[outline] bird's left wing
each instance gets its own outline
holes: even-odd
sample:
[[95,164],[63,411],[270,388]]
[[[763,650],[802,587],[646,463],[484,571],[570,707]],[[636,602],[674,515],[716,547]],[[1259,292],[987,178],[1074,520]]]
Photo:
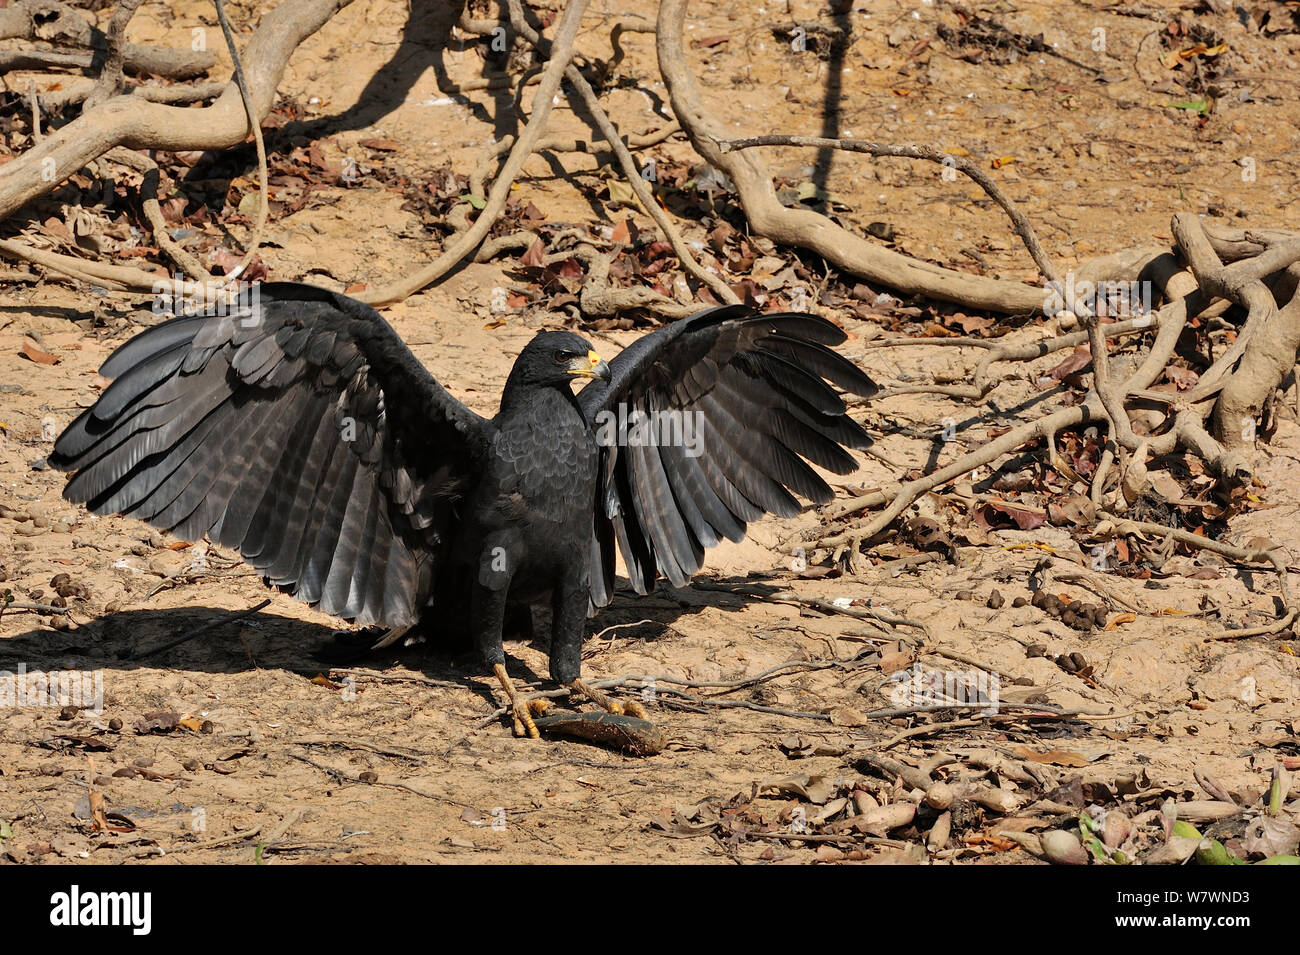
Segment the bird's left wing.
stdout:
[[846,413],[843,401],[832,385],[865,397],[876,393],[877,387],[861,369],[829,348],[844,341],[845,333],[824,318],[798,313],[760,314],[745,306],[722,306],[676,322],[639,340],[610,361],[610,382],[593,382],[579,394],[579,403],[603,450],[591,563],[591,599],[594,606],[606,605],[613,592],[615,541],[623,556],[632,586],[640,593],[650,592],[660,574],[679,587],[702,566],[704,550],[723,539],[742,540],[748,523],[768,512],[789,518],[802,511],[795,494],[821,504],[833,499],[833,491],[807,462],[837,473],[848,473],[858,466],[844,448],[868,448],[871,438]]
[[59,436],[49,463],[73,474],[63,493],[98,514],[125,513],[191,541],[204,535],[238,550],[269,582],[333,615],[396,627],[414,623],[431,590],[457,523],[456,500],[477,483],[491,425],[446,393],[375,310],[346,297],[304,284],[274,283],[254,287],[255,298],[222,315],[186,315],[156,325],[120,347],[100,369],[113,383]]

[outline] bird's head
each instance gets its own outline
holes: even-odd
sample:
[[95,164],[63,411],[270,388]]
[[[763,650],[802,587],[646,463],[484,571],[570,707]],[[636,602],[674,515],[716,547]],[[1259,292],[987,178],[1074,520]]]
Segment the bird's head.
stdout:
[[609,381],[610,369],[585,339],[571,332],[559,331],[539,333],[518,356],[510,376],[511,384],[526,386],[560,385],[578,379],[594,378]]

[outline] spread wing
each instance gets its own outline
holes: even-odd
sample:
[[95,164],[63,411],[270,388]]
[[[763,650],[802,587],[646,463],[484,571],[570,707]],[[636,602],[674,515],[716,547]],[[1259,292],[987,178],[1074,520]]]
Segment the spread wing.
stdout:
[[611,381],[591,383],[578,398],[602,448],[602,467],[592,552],[591,597],[594,606],[607,604],[613,592],[615,541],[622,554],[632,584],[639,593],[649,592],[660,574],[680,587],[702,566],[704,550],[725,538],[741,541],[748,523],[768,512],[789,518],[802,510],[794,493],[818,503],[830,502],[834,492],[807,462],[837,473],[848,473],[858,466],[845,448],[866,448],[872,443],[865,431],[845,414],[845,404],[831,385],[868,397],[878,388],[858,367],[827,347],[844,341],[845,333],[823,318],[798,313],[760,314],[745,306],[723,306],[680,320],[637,341],[610,362]]
[[104,364],[100,374],[116,380],[59,437],[49,463],[72,474],[63,495],[98,514],[125,513],[191,541],[205,535],[235,549],[271,583],[332,615],[395,627],[415,622],[432,589],[447,541],[455,534],[457,500],[478,478],[490,424],[449,396],[377,312],[353,300],[310,286],[278,282],[256,287],[255,299],[223,316],[181,316],[153,327],[120,347]]

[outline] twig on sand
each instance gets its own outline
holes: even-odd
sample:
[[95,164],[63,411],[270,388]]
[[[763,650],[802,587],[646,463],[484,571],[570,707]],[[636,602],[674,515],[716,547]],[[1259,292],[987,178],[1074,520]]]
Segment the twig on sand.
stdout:
[[227,614],[202,626],[188,634],[160,646],[135,654],[131,659],[140,660],[167,651],[195,639],[224,625],[252,616],[270,604],[272,600],[268,598],[248,609]]

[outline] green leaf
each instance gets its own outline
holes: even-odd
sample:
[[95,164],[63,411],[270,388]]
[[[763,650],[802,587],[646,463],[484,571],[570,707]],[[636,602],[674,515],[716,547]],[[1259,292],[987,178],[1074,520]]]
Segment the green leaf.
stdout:
[[1254,864],[1257,865],[1300,865],[1300,856],[1290,855],[1280,855],[1267,858]]
[[0,840],[8,839],[13,837],[13,833],[11,827],[7,822],[0,820]]
[[1244,861],[1231,854],[1219,841],[1205,837],[1201,842],[1196,851],[1195,857],[1197,864],[1214,866],[1233,865],[1244,865]]
[[1176,837],[1202,839],[1201,835],[1195,827],[1183,820],[1178,820],[1173,823],[1172,835]]
[[1200,115],[1207,115],[1209,111],[1209,105],[1208,101],[1204,99],[1194,100],[1181,103],[1165,103],[1166,107],[1185,110],[1197,113]]
[[482,198],[469,194],[467,194],[460,197],[463,201],[467,202],[475,209],[480,211],[484,209],[486,205],[486,201]]
[[1094,836],[1090,835],[1085,835],[1082,841],[1084,845],[1092,854],[1095,860],[1099,863],[1110,863],[1111,859],[1107,850],[1101,841]]

